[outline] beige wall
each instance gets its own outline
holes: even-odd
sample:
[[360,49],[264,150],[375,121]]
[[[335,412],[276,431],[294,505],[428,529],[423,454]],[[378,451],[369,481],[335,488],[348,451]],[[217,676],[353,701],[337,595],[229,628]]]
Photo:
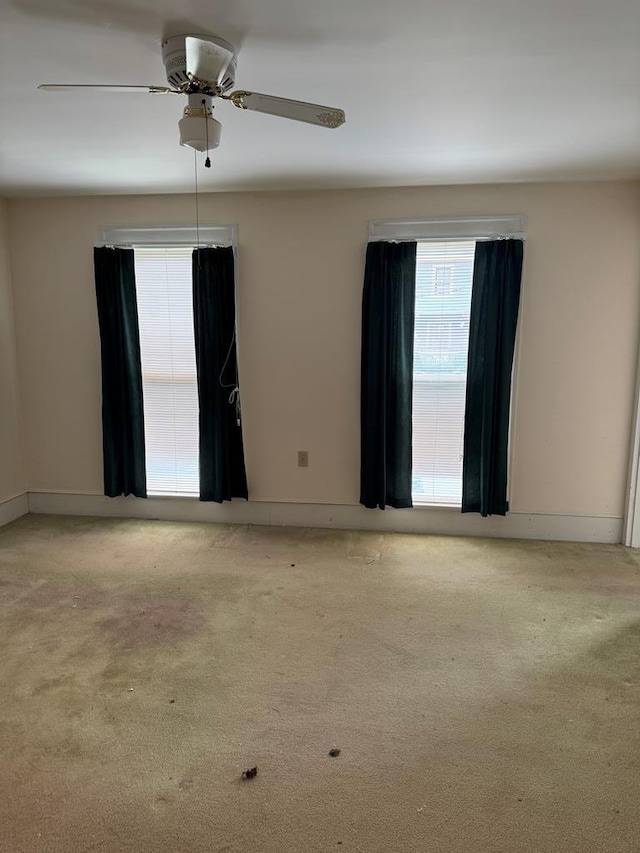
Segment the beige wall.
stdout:
[[14,315],[9,257],[8,223],[6,202],[0,198],[0,503],[25,492],[25,484],[21,440],[19,402],[14,324]]
[[[513,435],[512,510],[521,512],[605,516],[623,515],[640,306],[640,192],[638,183],[601,183],[417,188],[334,192],[210,194],[200,198],[200,219],[208,224],[235,223],[239,225],[239,348],[247,464],[251,496],[257,500],[357,504],[359,483],[359,395],[360,303],[368,219],[505,214],[526,214],[528,230]],[[102,226],[193,224],[195,200],[190,195],[14,200],[10,206],[17,335],[30,490],[101,493],[100,365],[91,250]],[[309,450],[310,468],[296,467],[296,450]]]

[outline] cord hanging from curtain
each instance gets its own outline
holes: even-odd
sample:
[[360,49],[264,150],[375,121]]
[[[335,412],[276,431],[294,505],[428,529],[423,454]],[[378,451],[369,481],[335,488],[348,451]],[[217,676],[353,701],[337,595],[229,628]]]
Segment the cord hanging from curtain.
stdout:
[[235,330],[235,287],[234,256],[233,247],[194,249],[192,261],[194,326],[199,403],[199,430],[200,500],[220,502],[237,497],[248,499],[241,424],[239,416]]
[[135,283],[134,254],[132,249],[96,247],[94,251],[95,284],[101,344],[104,492],[106,496],[131,495],[146,498],[144,415],[138,318]]
[[479,512],[482,516],[505,515],[508,510],[507,489],[508,445],[512,371],[519,306],[524,245],[522,240],[507,239],[476,242],[471,309],[464,431],[462,512]]
[[416,243],[407,241],[400,243],[378,241],[367,244],[362,311],[361,389],[361,478],[360,503],[369,508],[390,506],[400,508],[412,507],[412,423],[413,355],[415,309]]

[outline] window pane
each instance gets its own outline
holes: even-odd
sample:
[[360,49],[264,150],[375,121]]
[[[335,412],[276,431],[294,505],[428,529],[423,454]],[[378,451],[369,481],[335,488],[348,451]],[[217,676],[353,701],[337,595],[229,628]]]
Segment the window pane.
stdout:
[[145,424],[147,490],[149,495],[199,495],[199,447],[198,404],[192,300],[191,247],[175,248],[154,247],[135,250],[135,265],[137,300],[139,316]]
[[471,241],[418,242],[416,276],[416,311],[414,349],[413,416],[413,501],[417,504],[460,505],[462,496],[462,461],[469,323],[475,242]]

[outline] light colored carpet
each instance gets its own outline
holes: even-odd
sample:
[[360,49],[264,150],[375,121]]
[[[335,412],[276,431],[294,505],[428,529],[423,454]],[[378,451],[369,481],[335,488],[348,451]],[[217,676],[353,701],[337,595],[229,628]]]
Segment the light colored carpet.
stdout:
[[[578,852],[640,851],[640,558],[621,547],[443,538],[400,535],[30,516],[0,530],[0,849],[14,853],[138,852],[203,853],[379,853]],[[243,782],[241,773],[255,764],[259,775]]]

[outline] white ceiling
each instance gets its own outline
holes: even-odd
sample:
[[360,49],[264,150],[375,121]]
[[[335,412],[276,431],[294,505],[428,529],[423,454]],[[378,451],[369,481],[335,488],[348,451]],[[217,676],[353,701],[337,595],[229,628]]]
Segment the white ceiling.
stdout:
[[0,194],[7,196],[50,193],[182,192],[193,189],[194,154],[177,143],[177,123],[184,104],[182,97],[141,94],[53,94],[36,91],[39,82],[166,84],[159,45],[163,37],[185,32],[218,34],[239,48],[237,87],[343,107],[347,124],[333,131],[240,110],[222,102],[214,112],[223,127],[221,147],[212,154],[212,169],[198,168],[203,190],[375,186],[533,180],[640,177],[640,0],[267,0],[0,0]]

